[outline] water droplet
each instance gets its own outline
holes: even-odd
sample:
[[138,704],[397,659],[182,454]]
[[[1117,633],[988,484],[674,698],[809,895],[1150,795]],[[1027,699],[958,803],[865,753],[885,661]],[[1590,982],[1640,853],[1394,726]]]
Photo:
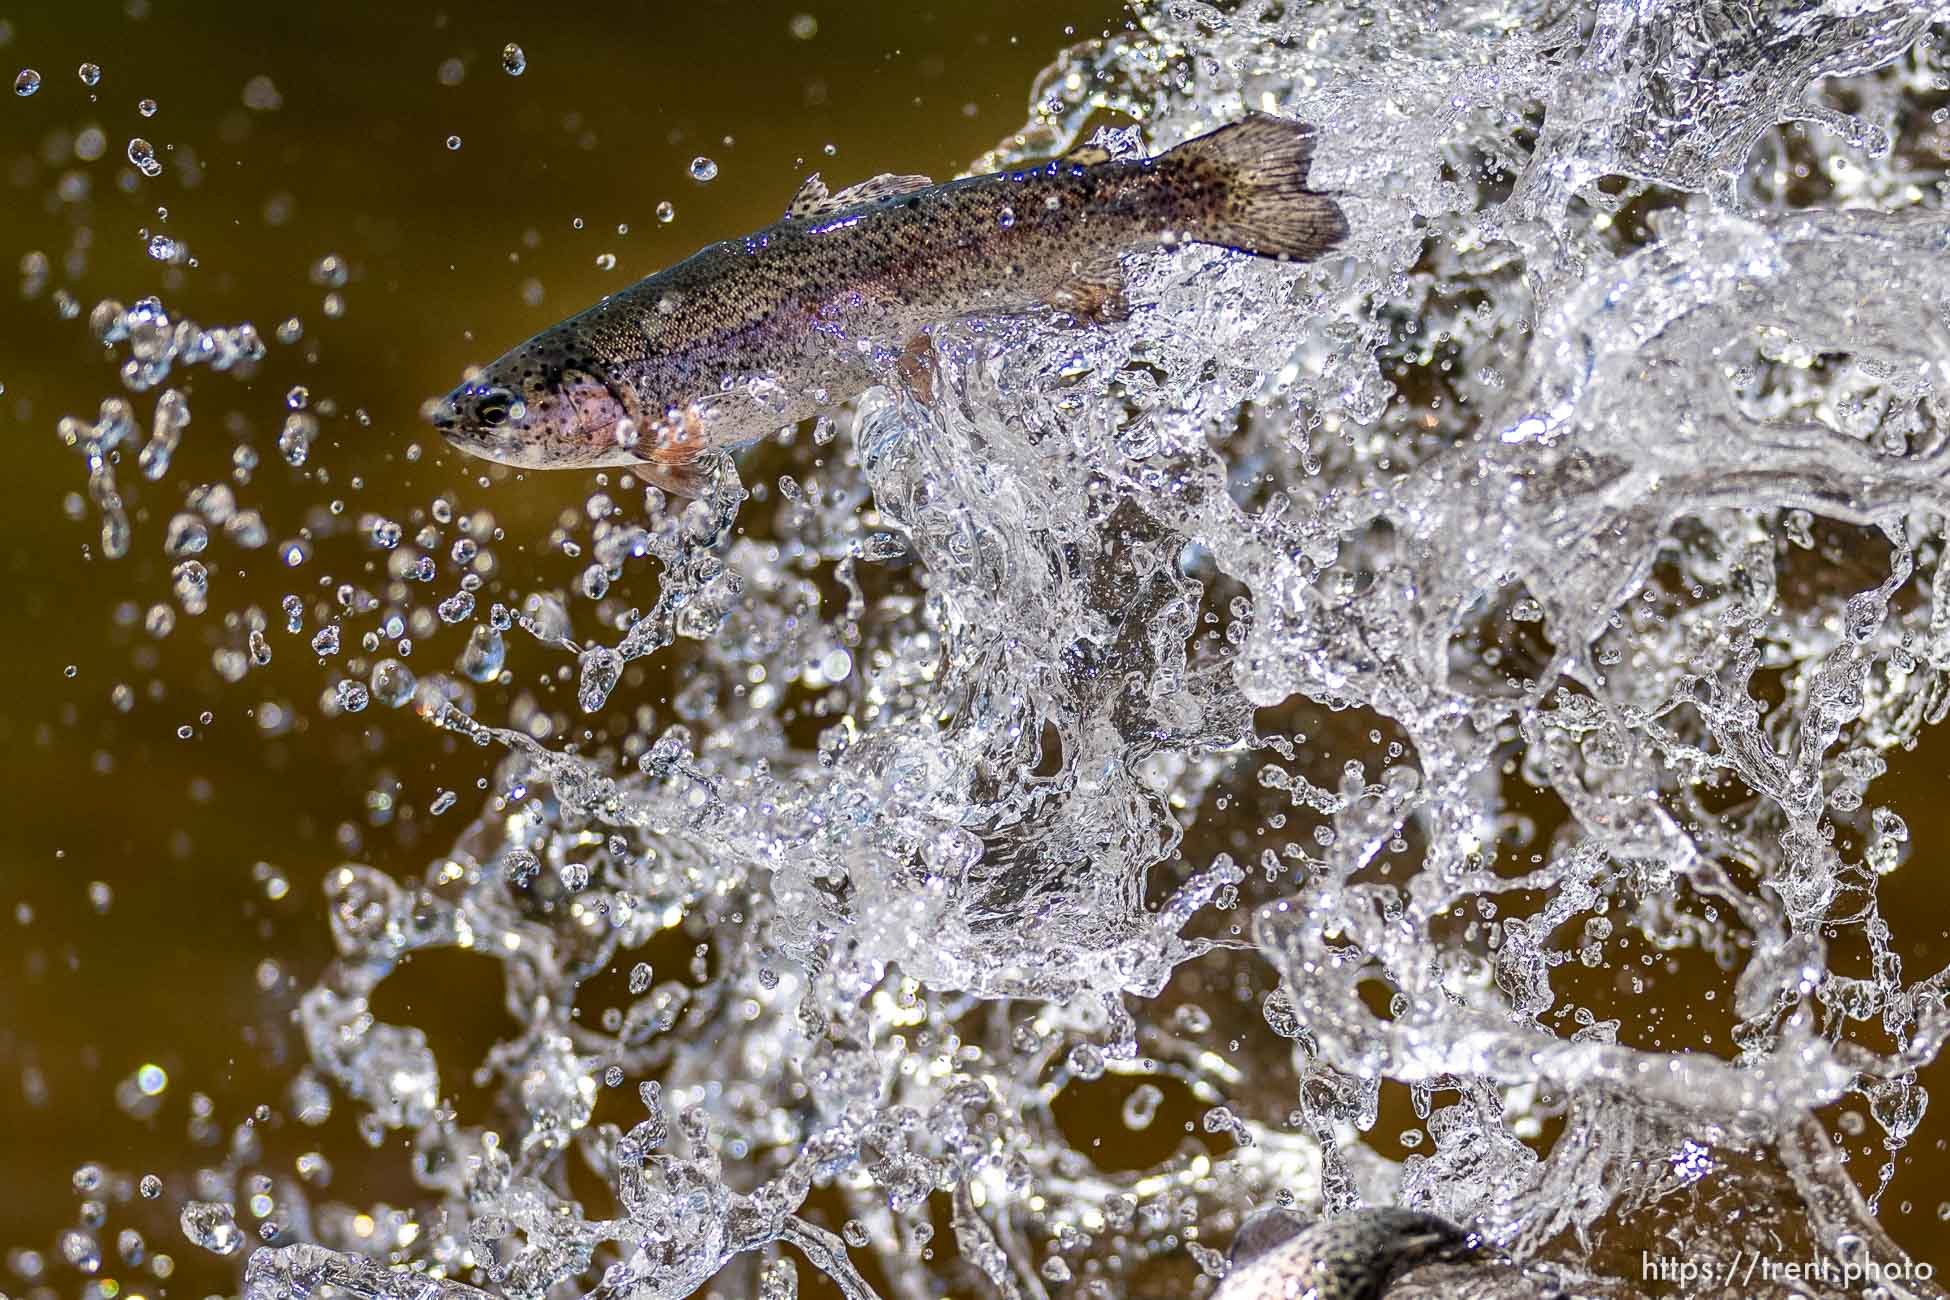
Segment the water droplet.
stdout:
[[501,54],[501,65],[505,73],[510,76],[521,76],[527,68],[526,57],[521,45],[510,41],[503,48]]
[[326,254],[313,263],[309,272],[310,281],[315,285],[330,288],[341,288],[348,282],[348,267],[343,258],[336,254]]
[[84,85],[92,87],[98,84],[101,77],[101,69],[97,64],[84,62],[78,67],[78,77]]
[[661,201],[656,205],[655,212],[656,219],[661,223],[670,223],[675,218],[675,210],[673,204],[668,201]]
[[493,681],[501,671],[506,659],[505,642],[499,632],[490,627],[478,624],[471,630],[468,643],[457,663],[463,674],[472,680],[483,683]]
[[92,1234],[77,1230],[69,1230],[62,1233],[59,1242],[62,1257],[73,1267],[86,1275],[98,1272],[102,1262],[102,1254],[99,1243]]
[[360,712],[366,708],[371,698],[368,687],[363,683],[350,679],[342,679],[335,686],[335,698],[338,708],[349,713]]
[[128,160],[144,175],[152,178],[160,175],[163,169],[150,142],[140,136],[130,139],[127,149]]
[[162,234],[155,234],[149,238],[146,248],[149,257],[155,261],[171,263],[181,261],[185,253],[184,246],[178,241]]
[[614,649],[597,646],[582,653],[578,702],[583,712],[596,712],[602,708],[621,674],[622,660]]
[[458,151],[462,146],[462,140],[460,136],[456,134],[450,135],[446,138],[446,146],[449,151]]
[[185,1203],[180,1216],[180,1224],[185,1237],[194,1244],[217,1255],[226,1256],[237,1253],[244,1246],[245,1236],[235,1221],[232,1208],[227,1204],[197,1201]]
[[595,263],[598,268],[606,271],[615,269],[617,262],[617,258],[613,253],[605,252],[598,255],[595,259]]
[[246,107],[254,111],[263,112],[275,111],[283,105],[281,95],[270,76],[260,74],[249,79],[243,88],[242,99]]
[[1142,1083],[1127,1097],[1122,1109],[1122,1119],[1126,1127],[1134,1131],[1141,1131],[1149,1127],[1156,1115],[1164,1096],[1163,1091],[1151,1083]]
[[138,102],[138,111],[143,118],[150,118],[155,116],[159,109],[158,102],[150,98],[145,98]]
[[184,557],[196,555],[206,549],[209,539],[208,527],[200,516],[183,511],[172,517],[168,526],[165,544],[165,551],[173,557]]
[[525,888],[539,875],[540,864],[535,855],[525,850],[517,848],[509,851],[504,860],[504,873],[508,883],[517,888]]
[[693,179],[702,182],[708,182],[714,179],[719,173],[718,163],[708,157],[698,156],[690,163],[689,172]]
[[139,1184],[139,1192],[142,1198],[151,1200],[160,1198],[164,1189],[162,1181],[159,1176],[152,1173],[143,1175]]
[[374,699],[387,708],[399,708],[412,700],[417,685],[415,674],[396,658],[381,659],[372,669],[369,680]]
[[41,85],[41,75],[35,70],[30,68],[21,70],[17,77],[13,87],[17,96],[26,97],[35,94]]

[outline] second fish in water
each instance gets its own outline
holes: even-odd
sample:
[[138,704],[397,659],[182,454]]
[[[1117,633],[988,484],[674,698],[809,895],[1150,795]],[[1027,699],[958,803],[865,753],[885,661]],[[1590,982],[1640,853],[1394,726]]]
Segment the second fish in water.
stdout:
[[1308,125],[1256,114],[1151,158],[1091,161],[1075,155],[1037,168],[934,184],[922,176],[882,176],[830,195],[816,176],[808,180],[782,221],[744,238],[717,243],[537,335],[491,364],[439,403],[433,421],[444,437],[471,454],[525,468],[632,466],[650,481],[683,496],[700,491],[704,452],[750,441],[856,396],[876,382],[871,347],[903,344],[942,320],[1051,306],[1097,322],[1124,315],[1122,255],[1141,249],[1192,241],[1295,262],[1316,258],[1346,238],[1347,223],[1334,199],[1306,188],[1316,132]]

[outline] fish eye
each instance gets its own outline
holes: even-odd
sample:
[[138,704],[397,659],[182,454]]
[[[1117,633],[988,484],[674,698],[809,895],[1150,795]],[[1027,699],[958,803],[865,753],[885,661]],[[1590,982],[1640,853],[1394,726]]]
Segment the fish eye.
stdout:
[[489,427],[497,427],[512,418],[518,419],[525,412],[524,404],[511,392],[502,388],[491,388],[483,391],[476,402],[474,414],[479,422]]

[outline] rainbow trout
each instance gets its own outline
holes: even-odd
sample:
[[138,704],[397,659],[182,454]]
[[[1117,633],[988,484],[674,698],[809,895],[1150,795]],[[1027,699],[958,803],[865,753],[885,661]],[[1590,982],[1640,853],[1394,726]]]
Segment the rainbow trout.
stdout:
[[1229,1268],[1214,1300],[1379,1300],[1402,1275],[1424,1265],[1481,1260],[1485,1254],[1478,1238],[1435,1216],[1391,1207],[1363,1209],[1310,1223],[1287,1211],[1273,1209],[1259,1213],[1242,1225],[1229,1253]]
[[1133,251],[1193,241],[1282,260],[1313,260],[1344,240],[1348,227],[1337,203],[1306,186],[1316,136],[1312,126],[1256,114],[1151,158],[1115,160],[1100,152],[1070,155],[1043,166],[934,184],[927,177],[884,175],[830,195],[817,174],[807,180],[782,220],[749,236],[717,243],[538,334],[482,370],[436,405],[433,424],[450,441],[470,454],[529,469],[625,466],[677,495],[697,496],[707,476],[706,453],[755,440],[862,393],[932,325],[959,317],[1016,313],[1047,305],[1093,323],[1124,318],[1122,256]]

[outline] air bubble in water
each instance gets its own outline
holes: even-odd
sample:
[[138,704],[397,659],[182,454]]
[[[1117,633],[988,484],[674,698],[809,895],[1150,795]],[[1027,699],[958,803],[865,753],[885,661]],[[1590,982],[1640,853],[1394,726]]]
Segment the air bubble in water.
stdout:
[[449,151],[458,151],[462,146],[462,140],[460,136],[456,134],[450,134],[446,139],[446,146]]
[[21,70],[15,79],[14,90],[17,96],[25,97],[33,95],[40,87],[42,78],[38,72],[30,68]]
[[689,172],[693,179],[702,182],[708,182],[714,179],[719,173],[719,168],[716,162],[708,157],[699,156],[694,158],[689,167]]
[[674,220],[675,214],[674,205],[668,201],[660,201],[655,208],[656,219],[661,223],[667,224]]
[[521,46],[513,42],[508,42],[501,51],[501,65],[505,73],[510,76],[521,76],[527,68],[526,56]]
[[84,62],[78,67],[78,76],[83,85],[93,87],[99,83],[101,76],[101,69],[97,64]]
[[153,118],[159,110],[158,102],[151,98],[144,98],[138,102],[138,111],[143,118]]
[[803,12],[792,15],[788,22],[788,32],[795,39],[803,41],[812,39],[818,33],[818,21],[812,14]]

